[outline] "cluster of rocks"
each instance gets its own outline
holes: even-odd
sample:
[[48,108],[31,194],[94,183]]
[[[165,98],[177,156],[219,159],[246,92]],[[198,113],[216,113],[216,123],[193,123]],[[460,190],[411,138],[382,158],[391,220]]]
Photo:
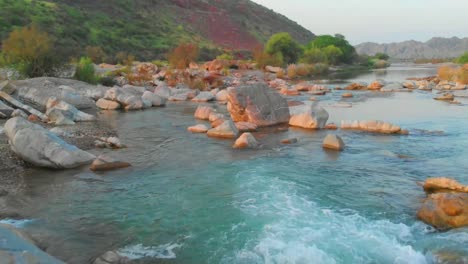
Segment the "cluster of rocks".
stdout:
[[422,205],[417,214],[418,218],[428,224],[440,229],[444,230],[452,228],[468,227],[468,186],[463,185],[452,179],[446,178],[430,178],[422,185],[427,195],[422,204]]

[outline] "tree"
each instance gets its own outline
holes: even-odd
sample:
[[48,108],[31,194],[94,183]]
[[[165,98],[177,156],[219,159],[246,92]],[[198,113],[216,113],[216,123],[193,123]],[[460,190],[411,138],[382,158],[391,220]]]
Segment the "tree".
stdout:
[[467,64],[468,62],[468,52],[466,52],[456,60],[457,63],[462,64]]
[[197,59],[199,55],[199,49],[197,45],[193,44],[181,44],[168,54],[167,58],[171,66],[178,69],[184,69],[188,67],[191,62],[195,62]]
[[331,45],[323,49],[323,52],[326,56],[329,63],[329,64],[334,65],[341,61],[341,57],[343,56],[343,53],[340,49],[333,45]]
[[327,47],[332,45],[340,49],[343,54],[340,62],[347,63],[351,63],[356,57],[356,53],[355,48],[351,45],[349,43],[342,35],[333,36],[329,35],[322,35],[317,37],[307,45],[307,49],[316,48],[323,49]]
[[325,53],[320,49],[316,48],[312,48],[305,51],[303,56],[301,60],[301,62],[310,64],[319,63],[326,63],[327,61],[327,57]]
[[5,62],[17,70],[23,75],[30,77],[36,77],[52,75],[54,74],[58,65],[57,57],[53,53],[53,42],[47,33],[41,31],[34,25],[17,29],[10,33],[8,38],[3,42],[2,51]]
[[286,64],[296,63],[301,56],[303,51],[301,46],[291,37],[289,33],[284,32],[275,34],[270,38],[266,44],[265,49],[266,52],[271,55],[277,54],[281,54],[282,58]]
[[389,55],[388,55],[384,53],[376,53],[374,56],[374,58],[381,60],[388,60],[390,58]]

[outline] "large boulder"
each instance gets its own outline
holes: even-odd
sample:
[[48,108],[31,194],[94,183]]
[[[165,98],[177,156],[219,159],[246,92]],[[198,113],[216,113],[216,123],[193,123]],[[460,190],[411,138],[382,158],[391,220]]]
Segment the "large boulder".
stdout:
[[153,107],[158,107],[165,106],[167,99],[159,96],[151,92],[147,91],[145,91],[142,96],[142,99],[145,100],[149,101]]
[[211,101],[215,99],[215,97],[211,92],[207,91],[203,92],[200,92],[196,97],[191,100],[194,102],[207,102]]
[[11,264],[40,264],[44,263],[51,264],[63,264],[65,263],[49,255],[37,247],[32,239],[21,231],[10,225],[0,224],[0,263]]
[[159,96],[163,98],[168,99],[171,95],[171,89],[164,83],[155,88],[154,93]]
[[341,151],[344,150],[345,144],[341,137],[340,137],[336,135],[330,134],[328,135],[327,135],[323,142],[323,148],[328,149]]
[[236,138],[239,134],[238,130],[235,125],[231,120],[226,120],[220,125],[216,127],[209,130],[208,130],[207,134],[209,137],[226,138]]
[[439,229],[443,229],[456,228],[468,226],[468,193],[435,193],[429,195],[424,201],[417,215],[422,221]]
[[437,178],[430,178],[425,181],[423,185],[424,191],[428,193],[445,192],[461,192],[468,193],[468,186],[463,185],[458,182],[455,180],[448,178],[441,177]]
[[243,133],[235,142],[233,146],[233,148],[240,149],[252,148],[256,148],[260,145],[259,144],[255,138],[251,133]]
[[108,100],[101,98],[96,102],[96,106],[100,109],[105,110],[115,110],[120,108],[121,107],[120,103],[114,101]]
[[213,108],[209,106],[198,106],[194,114],[194,116],[196,119],[205,120],[209,120],[210,115],[215,112]]
[[316,105],[305,105],[295,106],[290,108],[291,116],[289,121],[289,125],[309,129],[320,129],[324,127],[328,121],[329,115],[327,111],[321,107],[315,104]]
[[5,117],[3,118],[7,118],[11,116],[14,110],[14,109],[10,107],[1,101],[0,102],[0,114],[3,114],[1,115]]
[[53,133],[38,125],[32,123],[20,117],[16,117],[7,121],[4,128],[12,150],[24,160],[38,166],[43,167],[59,169],[68,168],[75,168],[92,162],[95,158],[95,156],[76,147],[65,142]]
[[358,130],[370,132],[380,133],[387,134],[406,134],[406,131],[401,129],[402,128],[398,126],[387,122],[373,120],[365,121],[360,121],[356,120],[352,121],[348,120],[343,120],[341,123],[341,129],[345,129]]
[[228,99],[228,109],[234,122],[248,122],[256,124],[260,127],[286,123],[289,121],[289,109],[287,100],[274,90],[270,89],[265,83],[257,83],[234,88],[229,90]]

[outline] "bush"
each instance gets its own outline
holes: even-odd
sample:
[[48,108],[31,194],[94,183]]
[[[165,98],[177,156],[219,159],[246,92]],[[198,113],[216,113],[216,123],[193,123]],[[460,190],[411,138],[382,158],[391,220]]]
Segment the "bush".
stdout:
[[313,65],[312,66],[310,69],[310,73],[314,75],[323,75],[329,72],[329,68],[327,64],[319,63],[318,63]]
[[74,78],[77,80],[83,81],[92,84],[97,84],[98,80],[98,78],[95,74],[95,70],[94,65],[91,59],[87,57],[82,57],[76,67],[76,72],[75,70]]
[[468,52],[466,52],[456,60],[457,63],[462,64],[468,64]]
[[234,59],[234,56],[232,54],[226,53],[224,53],[216,57],[216,59],[221,60],[227,60],[229,61]]
[[106,55],[102,48],[99,47],[89,46],[87,47],[86,48],[86,56],[92,60],[92,62],[97,64],[102,63],[106,60]]
[[153,62],[152,60],[152,64],[153,64],[159,67],[160,68],[166,67],[170,64],[166,61],[158,60],[154,60]]
[[307,45],[307,49],[317,48],[319,49],[323,49],[331,45],[336,47],[340,49],[343,54],[339,62],[348,63],[352,63],[356,58],[356,53],[355,48],[351,45],[349,43],[342,35],[338,34],[334,36],[328,35],[323,35],[317,37]]
[[312,48],[305,51],[303,56],[301,60],[301,62],[309,64],[320,63],[326,63],[327,61],[327,57],[325,53],[321,50],[317,48]]
[[193,44],[181,44],[168,54],[167,58],[169,62],[169,63],[173,68],[180,69],[184,69],[188,67],[191,62],[196,62],[197,59],[199,54],[199,49],[197,45]]
[[304,64],[298,64],[296,67],[296,71],[297,75],[301,77],[308,76],[310,73],[310,67],[308,65]]
[[371,59],[372,68],[377,69],[383,69],[388,67],[391,65],[385,60],[377,59],[373,59],[372,61]]
[[455,76],[456,76],[457,69],[453,67],[447,66],[443,66],[438,69],[438,77],[443,80],[452,81],[453,81]]
[[385,60],[385,61],[389,60],[390,57],[388,57],[390,56],[384,53],[377,53],[374,55],[374,59],[375,58],[379,60]]
[[468,85],[468,64],[463,65],[465,66],[460,67],[456,73],[456,81],[462,84]]
[[282,53],[271,54],[264,52],[264,51],[263,47],[257,47],[253,52],[254,60],[256,61],[258,69],[263,69],[267,66],[277,66],[279,67],[283,65],[283,58],[281,54]]
[[333,45],[330,45],[323,49],[323,52],[326,56],[328,63],[332,65],[336,65],[338,62],[342,61],[343,52],[340,49]]
[[302,47],[291,37],[289,33],[284,32],[275,34],[270,38],[266,44],[265,49],[266,53],[272,55],[276,54],[280,54],[283,58],[284,63],[290,64],[292,63],[296,63],[301,56],[303,52]]
[[132,66],[134,61],[135,61],[135,56],[132,55],[125,52],[118,52],[115,56],[115,57],[114,61],[121,65]]
[[55,74],[60,64],[59,60],[53,53],[53,42],[47,33],[40,31],[34,24],[33,26],[20,28],[11,32],[8,38],[2,43],[3,63],[14,68],[22,75],[26,77],[31,77],[50,76]]

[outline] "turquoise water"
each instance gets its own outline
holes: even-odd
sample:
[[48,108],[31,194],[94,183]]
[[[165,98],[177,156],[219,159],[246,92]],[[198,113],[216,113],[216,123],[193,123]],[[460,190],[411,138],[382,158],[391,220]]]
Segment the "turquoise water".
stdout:
[[[321,142],[329,131],[309,131],[291,128],[287,131],[269,129],[254,134],[263,145],[261,150],[232,150],[232,140],[218,140],[186,132],[187,127],[196,123],[192,116],[197,105],[190,103],[169,104],[166,108],[140,112],[100,115],[101,119],[117,128],[120,138],[129,148],[111,153],[133,164],[133,168],[97,175],[87,171],[50,172],[34,170],[26,178],[25,211],[32,220],[25,227],[47,242],[47,252],[71,263],[87,263],[91,258],[111,249],[118,249],[122,254],[145,263],[432,263],[438,253],[468,257],[468,229],[459,229],[440,233],[416,220],[415,215],[424,193],[416,183],[432,176],[449,176],[468,184],[468,134],[468,105],[456,106],[432,100],[432,95],[419,92],[377,96],[364,92],[355,95],[353,108],[336,108],[327,105],[339,97],[339,92],[324,98],[322,102],[330,113],[332,121],[338,122],[343,119],[381,119],[393,122],[412,131],[410,136],[394,136],[344,131],[337,131],[348,145],[343,153],[322,151]],[[295,145],[285,146],[278,143],[282,138],[297,137],[300,142]],[[419,129],[444,132],[430,133]],[[212,104],[222,110],[226,107]]]

